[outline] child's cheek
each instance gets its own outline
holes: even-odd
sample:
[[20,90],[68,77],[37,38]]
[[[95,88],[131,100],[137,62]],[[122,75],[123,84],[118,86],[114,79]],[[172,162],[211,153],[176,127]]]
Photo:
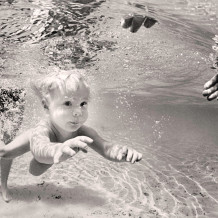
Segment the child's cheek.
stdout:
[[63,117],[68,115],[70,113],[65,110],[61,109],[58,110],[56,110],[55,115],[54,113],[55,117]]
[[86,109],[84,112],[84,116],[87,121],[88,118],[88,111]]

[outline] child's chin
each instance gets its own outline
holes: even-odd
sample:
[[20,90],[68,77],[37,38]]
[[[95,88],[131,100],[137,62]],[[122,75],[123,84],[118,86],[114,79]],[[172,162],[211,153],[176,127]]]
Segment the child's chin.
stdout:
[[78,124],[79,125],[74,125],[70,126],[69,130],[72,131],[76,131],[82,126]]

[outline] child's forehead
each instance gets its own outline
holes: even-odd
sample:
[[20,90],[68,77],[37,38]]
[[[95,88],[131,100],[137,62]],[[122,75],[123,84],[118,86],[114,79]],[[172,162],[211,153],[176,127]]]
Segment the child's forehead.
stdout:
[[52,87],[54,88],[49,90],[49,94],[52,98],[54,101],[55,99],[59,101],[59,100],[72,99],[72,100],[77,99],[89,99],[90,95],[90,90],[88,85],[83,81],[77,81],[68,79],[68,80],[58,82],[54,84],[57,85]]
[[90,92],[88,88],[86,87],[78,87],[78,89],[76,90],[65,90],[62,95],[63,98],[66,99],[89,99],[90,95]]

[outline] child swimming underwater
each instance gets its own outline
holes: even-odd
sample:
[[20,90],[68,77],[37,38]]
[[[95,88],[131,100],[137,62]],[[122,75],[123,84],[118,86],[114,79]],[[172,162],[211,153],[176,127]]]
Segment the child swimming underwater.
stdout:
[[30,164],[30,173],[36,176],[40,175],[43,173],[55,163],[61,162],[77,154],[79,150],[87,153],[87,146],[91,148],[108,160],[120,162],[123,161],[134,163],[141,160],[142,154],[136,151],[135,149],[120,145],[114,144],[105,140],[92,128],[84,125],[88,117],[88,106],[90,98],[90,88],[82,76],[76,71],[61,71],[47,76],[33,85],[33,88],[35,92],[40,99],[47,115],[46,119],[42,120],[33,128],[17,137],[11,142],[5,146],[0,146],[0,155],[2,159],[1,165],[2,169],[2,191],[3,199],[7,202],[11,199],[7,185],[8,175],[10,171],[11,165],[10,163],[12,159],[30,150],[34,157]]

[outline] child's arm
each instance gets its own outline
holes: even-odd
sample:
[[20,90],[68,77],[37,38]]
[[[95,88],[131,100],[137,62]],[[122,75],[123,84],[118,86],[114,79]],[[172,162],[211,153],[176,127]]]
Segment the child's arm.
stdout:
[[29,151],[30,151],[30,144],[29,139],[30,131],[27,131],[18,136],[11,142],[6,145],[5,146],[3,142],[1,142],[0,149],[0,157],[11,159],[12,159],[21,155]]
[[142,159],[142,154],[136,151],[135,149],[129,148],[126,146],[117,145],[107,141],[100,136],[99,135],[95,130],[91,128],[86,126],[82,126],[79,130],[79,135],[84,135],[89,137],[93,139],[93,143],[88,146],[100,154],[104,157],[112,161],[127,161],[133,163]]
[[86,147],[87,147],[87,143],[92,143],[92,139],[85,137],[81,136],[70,139],[62,143],[51,142],[50,137],[49,131],[46,127],[40,125],[40,126],[36,127],[32,133],[30,147],[30,149],[35,159],[40,163],[51,164],[60,162],[65,160],[75,155],[79,150],[80,149],[85,152],[87,152]]

